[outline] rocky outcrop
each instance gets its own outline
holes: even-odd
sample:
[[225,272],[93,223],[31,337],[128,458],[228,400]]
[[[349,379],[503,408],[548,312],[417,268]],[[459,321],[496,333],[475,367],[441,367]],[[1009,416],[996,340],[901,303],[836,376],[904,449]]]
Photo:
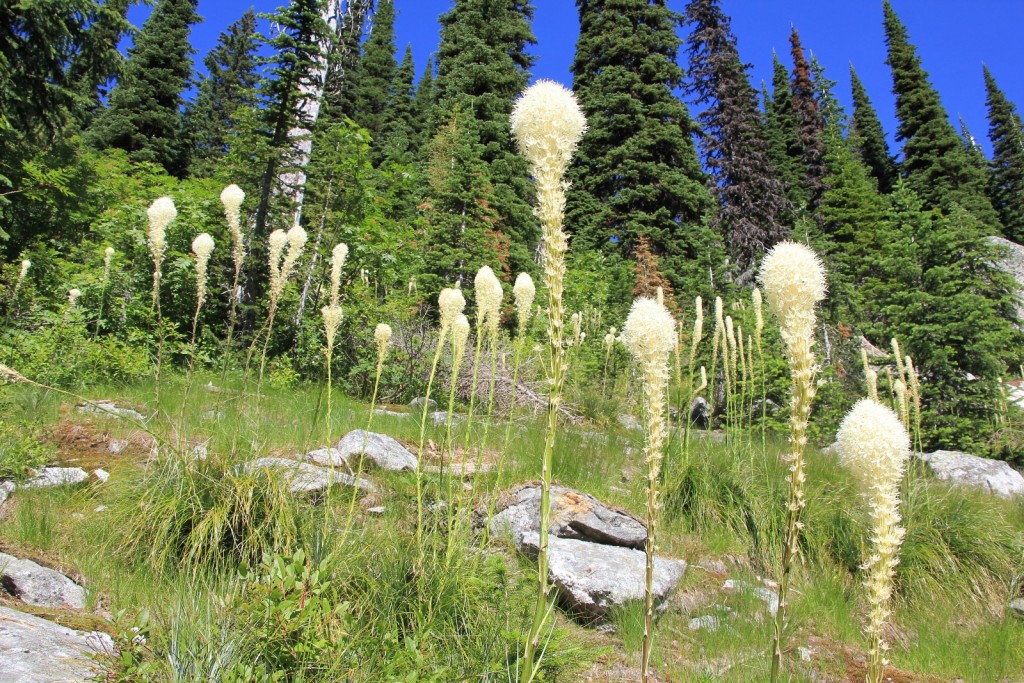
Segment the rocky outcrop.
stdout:
[[417,457],[396,440],[389,436],[359,429],[348,433],[332,448],[316,450],[307,455],[307,460],[320,465],[330,465],[354,469],[358,468],[361,454],[365,460],[364,469],[376,468],[391,471],[415,471],[417,464]]
[[0,681],[7,683],[76,683],[105,680],[105,675],[96,658],[103,655],[112,656],[114,652],[113,641],[105,634],[94,632],[81,632],[0,605]]
[[0,553],[0,587],[29,605],[59,609],[83,609],[85,605],[85,592],[83,588],[61,573],[26,559],[20,559],[4,553]]
[[[1003,253],[995,262],[996,267],[1013,277],[1016,281],[1019,287],[1024,288],[1024,246],[1015,243],[1000,237],[993,236],[986,239]],[[1024,321],[1024,294],[1018,293],[1016,305],[1018,317]]]
[[77,408],[79,412],[117,418],[126,418],[141,422],[144,422],[147,418],[140,413],[132,409],[118,406],[111,401],[97,401],[95,402],[81,404]]
[[[647,527],[634,517],[622,511],[609,507],[590,495],[557,485],[551,487],[551,503],[552,517],[549,533],[558,537],[638,549],[643,548],[647,537]],[[497,506],[498,511],[491,520],[490,531],[493,535],[510,534],[518,549],[523,550],[521,537],[528,532],[539,533],[541,487],[531,484],[513,490],[505,494]]]
[[[265,457],[243,464],[245,471],[251,472],[263,469],[283,478],[287,481],[290,492],[298,494],[318,494],[337,484],[354,487],[357,478],[347,473],[284,458]],[[379,490],[372,482],[361,478],[357,487],[369,493],[375,493]]]
[[78,484],[87,480],[89,476],[85,470],[77,467],[43,467],[30,479],[19,487],[24,489],[41,488]]
[[1015,498],[1024,496],[1024,477],[1007,463],[1003,461],[978,457],[958,451],[940,451],[916,455],[926,463],[937,478],[958,485],[981,489],[1005,498]]
[[[629,548],[599,544],[580,540],[549,536],[549,580],[558,589],[560,599],[572,613],[591,620],[604,620],[613,607],[645,598],[645,582],[646,556],[644,552]],[[685,572],[686,561],[655,557],[652,591],[657,605],[661,605],[674,589]],[[538,533],[530,532],[523,535],[522,543],[527,552],[536,557],[538,550]]]

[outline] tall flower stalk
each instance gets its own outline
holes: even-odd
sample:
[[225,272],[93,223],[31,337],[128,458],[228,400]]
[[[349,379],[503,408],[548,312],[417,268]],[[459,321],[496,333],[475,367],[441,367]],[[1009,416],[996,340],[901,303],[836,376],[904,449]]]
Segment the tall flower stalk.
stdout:
[[208,233],[201,233],[192,241],[192,250],[195,257],[197,301],[192,324],[188,371],[185,390],[183,395],[180,416],[182,423],[192,383],[197,345],[197,330],[201,309],[206,300],[207,290],[208,263],[216,244],[213,239]]
[[[307,238],[306,230],[295,224],[287,233],[277,230],[270,235],[269,264],[271,277],[270,286],[270,299],[267,320],[265,324],[266,331],[261,356],[257,385],[257,396],[260,396],[265,369],[268,346],[272,335],[274,322],[282,294],[295,265],[302,254]],[[254,344],[258,339],[258,334]]]
[[773,247],[764,259],[759,276],[770,306],[780,323],[782,340],[791,375],[790,453],[785,457],[790,470],[789,483],[790,487],[779,590],[779,606],[775,616],[774,635],[771,654],[771,683],[777,682],[781,665],[783,632],[788,611],[788,592],[792,565],[798,552],[798,540],[801,527],[800,516],[806,503],[804,495],[804,453],[807,440],[807,428],[816,388],[815,376],[818,370],[813,350],[816,321],[815,307],[826,295],[826,285],[824,269],[818,256],[806,246],[792,242],[782,242]]
[[222,190],[220,197],[224,209],[224,213],[232,243],[232,257],[234,268],[234,273],[229,296],[230,300],[228,329],[224,347],[225,351],[222,366],[221,385],[225,383],[228,365],[228,354],[232,351],[233,337],[237,316],[237,305],[241,297],[240,279],[245,257],[244,236],[241,229],[241,206],[245,198],[245,192],[238,186],[232,183]]
[[327,403],[325,423],[325,431],[328,445],[331,439],[332,411],[332,397],[333,393],[332,378],[332,372],[333,350],[337,332],[342,321],[343,315],[340,305],[340,287],[342,270],[348,254],[348,246],[343,243],[339,243],[332,249],[332,261],[330,285],[330,303],[321,309],[325,331],[326,344],[325,349],[327,380]]
[[456,319],[465,308],[465,299],[459,288],[444,288],[438,296],[438,305],[440,316],[440,326],[437,344],[432,362],[420,418],[420,424],[416,471],[417,519],[416,534],[416,542],[421,562],[423,558],[423,473],[422,462],[425,454],[426,436],[426,422],[428,418],[430,397],[438,363],[448,335]]
[[148,228],[148,245],[154,266],[152,292],[152,302],[157,330],[158,340],[157,355],[155,369],[155,401],[159,407],[160,376],[164,344],[165,340],[160,303],[160,289],[162,265],[166,251],[166,229],[177,216],[177,212],[173,201],[168,197],[162,197],[155,200],[147,211],[149,223]]
[[660,504],[658,499],[661,464],[664,456],[664,447],[668,432],[666,422],[668,385],[670,376],[670,358],[676,343],[675,321],[664,305],[654,300],[642,298],[635,301],[624,325],[621,340],[640,367],[643,383],[647,425],[645,457],[648,468],[646,562],[645,583],[645,618],[641,670],[643,683],[649,682],[650,657],[653,634],[653,579],[658,511]]
[[537,192],[536,212],[542,228],[544,284],[547,290],[549,353],[547,376],[549,389],[547,430],[542,458],[540,523],[538,545],[538,589],[533,622],[527,638],[521,681],[532,681],[539,666],[535,658],[549,610],[550,588],[548,582],[548,538],[550,507],[551,464],[557,429],[557,419],[565,376],[562,297],[568,239],[563,227],[565,201],[567,185],[564,175],[586,127],[586,120],[572,92],[552,81],[541,80],[526,90],[515,104],[510,120],[512,132],[522,153],[529,161]]
[[[483,266],[476,275],[474,284],[478,308],[477,333],[479,337],[485,337],[489,340],[490,360],[490,371],[488,391],[487,410],[483,433],[477,452],[474,473],[474,480],[481,470],[483,454],[489,432],[490,420],[493,414],[497,369],[497,352],[499,328],[501,313],[501,305],[504,298],[504,291],[500,281],[489,266]],[[471,397],[470,413],[467,419],[467,425],[471,424],[472,410],[472,399]],[[474,386],[470,393],[475,392],[476,374],[474,369]],[[467,428],[467,445],[471,431]],[[480,345],[478,340],[478,350]]]
[[869,643],[868,683],[879,683],[883,680],[887,646],[883,636],[883,629],[891,611],[891,598],[899,550],[906,531],[901,527],[899,487],[910,453],[910,440],[907,430],[894,412],[872,399],[861,399],[844,419],[837,435],[837,446],[843,462],[856,476],[868,501],[872,527],[872,550],[863,567],[869,606],[868,618],[865,630]]

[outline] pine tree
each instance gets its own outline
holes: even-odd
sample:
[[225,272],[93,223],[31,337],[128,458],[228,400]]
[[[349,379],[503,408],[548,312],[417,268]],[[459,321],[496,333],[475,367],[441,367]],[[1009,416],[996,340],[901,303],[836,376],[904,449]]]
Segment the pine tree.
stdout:
[[208,72],[200,81],[195,103],[186,110],[186,124],[195,152],[193,159],[193,173],[204,174],[215,168],[225,154],[233,124],[232,119],[240,107],[254,107],[258,100],[257,88],[259,81],[256,52],[259,44],[255,12],[251,9],[219,35],[218,42],[203,60]]
[[510,133],[509,119],[514,99],[526,88],[533,59],[526,51],[527,46],[536,42],[530,25],[534,7],[525,0],[456,0],[452,8],[440,17],[441,35],[437,58],[436,101],[431,117],[431,128],[436,130],[447,122],[454,111],[474,118],[482,147],[482,159],[488,166],[493,189],[493,209],[501,218],[502,231],[511,245],[510,264],[517,271],[534,271],[533,250],[539,239],[539,227],[532,211],[533,188],[525,159],[515,149]]
[[84,121],[99,108],[102,100],[108,94],[107,87],[111,80],[119,74],[124,62],[123,57],[118,48],[118,42],[132,30],[126,16],[131,0],[106,0],[97,4],[89,15],[88,26],[83,35],[79,48],[68,66],[68,77],[79,98],[79,120]]
[[773,75],[771,96],[764,94],[764,122],[768,157],[780,180],[784,183],[787,198],[794,207],[804,206],[809,198],[803,181],[805,172],[802,162],[803,149],[799,138],[799,123],[793,101],[787,69],[778,58],[777,54],[773,53]]
[[685,107],[673,93],[682,85],[684,73],[675,61],[680,42],[674,31],[682,18],[662,4],[642,0],[577,0],[581,29],[573,66],[575,91],[589,123],[570,174],[571,184],[567,202],[567,222],[574,234],[574,249],[602,249],[629,259],[642,252],[641,243],[660,261],[662,270],[677,291],[694,292],[707,280],[707,267],[719,267],[721,256],[716,236],[701,220],[714,206],[691,138],[696,128]]
[[1007,238],[1018,243],[1024,242],[1024,124],[1015,106],[999,88],[989,69],[985,65],[984,70],[989,126],[989,135],[992,145],[991,179],[989,195],[993,205],[999,213]]
[[890,153],[881,122],[869,98],[866,90],[851,64],[850,69],[852,89],[853,114],[851,123],[850,138],[859,157],[867,167],[878,184],[879,191],[886,195],[891,192],[898,175],[895,159]]
[[909,43],[908,32],[886,0],[884,4],[884,23],[888,53],[887,63],[892,71],[898,126],[897,139],[903,142],[903,156],[902,171],[909,185],[928,206],[948,211],[954,203],[959,204],[988,226],[989,231],[998,231],[1002,228],[986,193],[987,180],[983,172],[971,163],[957,134],[941,104],[938,93],[930,83],[914,47]]
[[689,39],[689,93],[695,96],[695,104],[706,108],[699,116],[705,134],[701,138],[705,166],[711,170],[722,205],[715,221],[725,235],[728,247],[740,268],[750,268],[761,253],[789,233],[784,217],[791,211],[783,186],[769,160],[763,127],[758,110],[756,94],[747,77],[747,66],[741,61],[728,17],[721,10],[718,0],[692,0],[685,9],[686,20],[694,26]]
[[791,82],[793,108],[796,113],[801,151],[801,160],[805,174],[803,180],[808,196],[808,206],[811,211],[815,210],[824,191],[823,179],[827,172],[824,160],[824,122],[819,110],[817,98],[817,89],[797,31],[795,27],[791,31],[790,41],[792,48],[791,53],[794,65]]
[[183,143],[181,108],[183,104],[183,93],[188,86],[193,73],[191,56],[194,52],[189,42],[190,27],[200,20],[196,12],[197,0],[159,0],[128,52],[128,59],[120,80],[111,92],[109,106],[98,115],[88,135],[89,140],[99,148],[114,147],[127,150],[132,160],[158,163],[171,173],[184,174],[187,153]]
[[434,74],[434,61],[432,57],[428,57],[426,65],[417,85],[412,104],[412,121],[415,138],[415,145],[417,149],[424,147],[424,142],[432,133],[429,121],[436,103],[436,92]]
[[354,93],[357,71],[360,59],[360,49],[367,20],[373,9],[374,0],[347,0],[344,4],[344,10],[340,15],[330,42],[331,47],[328,57],[328,68],[324,83],[322,106],[323,110],[319,118],[323,126],[328,127],[341,121],[346,117],[355,117],[355,98]]
[[395,34],[394,30],[395,14],[393,0],[380,0],[372,19],[372,26],[369,37],[363,45],[361,56],[354,74],[352,93],[354,101],[354,112],[352,117],[357,124],[368,130],[374,139],[382,132],[384,113],[391,98],[391,92],[398,68],[395,58]]

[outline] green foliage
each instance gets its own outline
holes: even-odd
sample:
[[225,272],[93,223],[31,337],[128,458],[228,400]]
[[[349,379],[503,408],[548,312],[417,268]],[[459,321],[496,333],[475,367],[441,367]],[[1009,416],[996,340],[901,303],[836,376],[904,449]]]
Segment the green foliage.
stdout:
[[394,95],[398,67],[395,56],[395,35],[394,31],[395,11],[393,0],[381,0],[373,14],[371,33],[362,48],[362,55],[353,76],[354,82],[352,89],[354,112],[352,118],[375,138],[384,130],[384,117]]
[[1003,225],[1007,238],[1019,243],[1024,241],[1024,124],[1015,106],[1000,89],[988,68],[984,66],[984,71],[989,123],[989,135],[993,148],[991,181],[989,195]]
[[183,139],[180,110],[183,104],[183,93],[190,82],[193,70],[191,58],[193,50],[189,41],[191,26],[200,20],[196,12],[197,0],[159,0],[128,52],[129,57],[116,87],[112,90],[108,107],[99,115],[88,133],[90,141],[100,149],[114,147],[127,150],[133,160],[160,164],[169,172],[179,176],[184,173],[189,151],[182,143]]
[[850,69],[852,89],[853,114],[850,129],[850,142],[860,158],[876,181],[880,192],[887,194],[892,190],[897,176],[897,168],[893,157],[890,152],[881,123],[864,87],[851,64]]
[[53,457],[55,449],[44,440],[44,431],[36,424],[4,420],[0,425],[0,480],[11,479],[19,482],[31,476],[31,470],[39,468],[49,463]]

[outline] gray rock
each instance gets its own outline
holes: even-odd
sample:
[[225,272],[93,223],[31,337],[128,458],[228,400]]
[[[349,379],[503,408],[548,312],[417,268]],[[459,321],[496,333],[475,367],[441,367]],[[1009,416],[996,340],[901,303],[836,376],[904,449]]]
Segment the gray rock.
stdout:
[[[285,458],[265,457],[244,464],[245,471],[250,472],[263,468],[283,476],[288,482],[290,492],[300,494],[314,494],[324,491],[333,485],[340,484],[351,487],[355,486],[356,478],[346,473]],[[358,488],[370,493],[378,492],[377,487],[369,481],[361,478],[358,482]]]
[[[446,426],[448,423],[448,415],[447,411],[436,411],[428,414],[429,419],[433,425],[433,426],[438,427]],[[452,425],[455,426],[460,424],[465,420],[461,415],[453,414],[451,418]]]
[[24,483],[21,487],[27,489],[79,484],[87,480],[89,476],[83,469],[76,467],[69,468],[59,467],[44,467],[39,470],[36,476]]
[[[644,524],[626,513],[610,508],[592,496],[557,485],[551,487],[551,503],[552,517],[549,532],[557,537],[584,540],[604,544],[639,549],[643,548],[647,537],[647,530]],[[518,548],[522,550],[522,535],[528,532],[539,533],[541,487],[537,485],[528,485],[506,495],[506,499],[497,506],[498,511],[491,520],[490,531],[492,535],[510,533]]]
[[[560,598],[572,612],[594,620],[604,620],[612,608],[632,601],[645,599],[646,553],[633,549],[599,544],[578,540],[549,536],[549,579],[558,590]],[[655,557],[652,591],[657,605],[661,605],[674,589],[685,572],[686,561]],[[522,539],[525,550],[535,556],[538,548],[538,533],[526,533]]]
[[1024,477],[1004,461],[983,458],[956,451],[937,451],[933,453],[917,454],[920,459],[926,462],[937,478],[958,485],[973,487],[982,489],[1005,498],[1014,498],[1024,496]]
[[336,448],[330,447],[325,447],[309,452],[304,459],[317,465],[326,466],[337,465],[344,466],[345,462]]
[[105,470],[101,468],[97,468],[99,469],[94,470],[92,474],[101,482],[106,483],[109,479],[110,473]]
[[627,414],[620,414],[616,419],[619,425],[628,430],[633,431],[641,431],[643,428],[639,420],[634,416]]
[[16,485],[10,481],[0,482],[0,507],[4,504],[9,497],[16,490]]
[[695,397],[691,405],[689,418],[692,426],[698,429],[708,429],[711,423],[711,407],[709,403],[705,398],[699,396]]
[[763,586],[756,585],[740,580],[729,579],[724,582],[722,589],[725,591],[730,591],[735,592],[739,591],[748,593],[759,599],[767,605],[770,614],[774,615],[778,612],[779,606],[779,599],[777,593]]
[[106,678],[102,669],[94,657],[114,654],[114,646],[109,636],[96,632],[82,632],[67,628],[38,617],[0,606],[0,679],[6,683],[79,683]]
[[81,412],[89,414],[95,414],[120,418],[126,418],[144,422],[147,418],[133,409],[120,407],[110,401],[99,401],[92,403],[87,403],[79,405],[77,409]]
[[1009,614],[1017,618],[1024,620],[1024,598],[1017,598],[1009,603],[1008,608]]
[[417,466],[417,458],[396,440],[387,435],[369,432],[360,429],[349,432],[335,445],[336,455],[332,453],[332,457],[336,457],[341,461],[331,461],[330,464],[338,465],[345,464],[354,469],[358,466],[361,452],[365,455],[369,465],[389,471],[415,471]]
[[368,513],[376,515],[383,515],[386,510],[384,506],[375,506],[367,509]]
[[703,615],[689,620],[688,627],[690,631],[705,630],[712,632],[716,632],[719,628],[721,624],[720,620],[717,616],[711,615]]
[[422,411],[426,405],[426,410],[430,411],[434,411],[438,405],[434,399],[428,399],[424,397],[417,397],[408,402],[411,409]]
[[28,604],[43,607],[63,609],[83,609],[85,605],[85,590],[62,574],[27,559],[20,559],[4,553],[0,553],[0,584],[8,592]]
[[411,414],[407,413],[380,408],[374,410],[374,414],[380,416],[402,418],[408,417]]

